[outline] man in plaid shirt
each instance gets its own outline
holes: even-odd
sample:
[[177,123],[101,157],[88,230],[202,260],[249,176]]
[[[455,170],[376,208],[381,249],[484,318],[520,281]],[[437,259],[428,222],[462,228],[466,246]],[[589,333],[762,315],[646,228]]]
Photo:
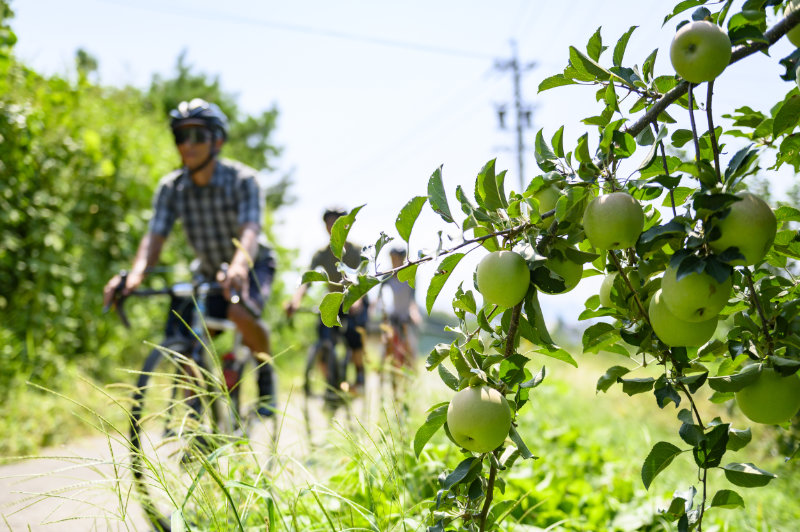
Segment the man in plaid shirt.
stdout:
[[[258,184],[255,170],[240,163],[218,158],[219,151],[227,137],[227,118],[215,104],[197,98],[183,103],[170,113],[172,131],[184,166],[161,179],[153,202],[154,212],[148,231],[140,243],[131,270],[126,277],[122,292],[127,295],[141,284],[148,270],[158,262],[162,248],[176,220],[181,219],[189,243],[199,261],[199,273],[208,278],[217,278],[223,286],[224,296],[209,296],[208,307],[213,316],[229,318],[241,333],[245,344],[259,359],[270,353],[268,329],[255,313],[260,314],[269,295],[274,274],[274,261],[261,229],[265,197]],[[259,370],[259,391],[262,398],[258,412],[264,416],[273,415],[276,388],[271,364],[263,364]],[[114,276],[106,286],[104,292],[105,304],[111,303],[121,276]],[[228,304],[232,290],[240,294],[249,307]],[[193,304],[179,310],[189,324]],[[180,330],[171,312],[172,321],[168,325],[168,330]]]

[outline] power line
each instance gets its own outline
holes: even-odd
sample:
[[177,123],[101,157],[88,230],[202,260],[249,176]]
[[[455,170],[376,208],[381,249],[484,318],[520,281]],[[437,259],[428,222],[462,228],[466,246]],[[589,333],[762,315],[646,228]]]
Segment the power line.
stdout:
[[225,13],[207,11],[201,12],[194,8],[180,11],[166,8],[162,4],[157,7],[147,6],[114,0],[99,0],[105,3],[157,13],[172,15],[215,23],[226,22],[264,27],[290,32],[351,41],[415,51],[483,60],[492,59],[492,55],[486,53],[385,38],[358,34],[329,29],[246,17]]

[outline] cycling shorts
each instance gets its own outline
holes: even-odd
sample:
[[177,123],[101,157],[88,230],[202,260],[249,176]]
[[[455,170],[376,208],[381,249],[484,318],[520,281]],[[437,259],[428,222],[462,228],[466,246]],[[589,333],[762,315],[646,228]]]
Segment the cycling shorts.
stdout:
[[[249,273],[249,283],[248,294],[253,310],[263,311],[264,306],[269,299],[275,272],[275,263],[271,252],[257,259]],[[178,336],[193,337],[191,330],[186,325],[191,326],[196,303],[190,298],[176,297],[172,300],[165,328],[166,337]],[[213,294],[208,296],[206,303],[209,317],[223,319],[227,318],[228,307],[229,303],[222,294]]]
[[364,342],[360,329],[366,328],[368,317],[368,300],[363,297],[361,309],[356,313],[349,313],[345,314],[340,311],[339,317],[344,327],[328,327],[320,320],[318,323],[318,338],[322,341],[329,340],[335,344],[338,335],[342,333],[349,349],[359,349],[364,347]]

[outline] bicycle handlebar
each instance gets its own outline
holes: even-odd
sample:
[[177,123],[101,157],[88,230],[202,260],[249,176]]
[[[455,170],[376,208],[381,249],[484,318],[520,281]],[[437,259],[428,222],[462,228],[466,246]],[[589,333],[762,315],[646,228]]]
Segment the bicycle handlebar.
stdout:
[[[160,289],[146,288],[139,288],[126,294],[123,293],[127,277],[127,271],[123,269],[120,273],[120,281],[115,289],[110,303],[102,307],[105,314],[113,307],[124,327],[130,329],[130,323],[124,310],[124,302],[129,296],[144,297],[163,295],[169,295],[173,297],[177,295],[178,288],[186,286],[190,283],[177,283]],[[207,295],[220,295],[224,292],[221,283],[214,281],[202,281],[198,283],[191,283],[191,293],[196,294],[201,287],[205,287]],[[242,297],[237,290],[231,288],[229,302],[235,305],[240,305],[244,308],[254,317],[259,318],[261,313]]]

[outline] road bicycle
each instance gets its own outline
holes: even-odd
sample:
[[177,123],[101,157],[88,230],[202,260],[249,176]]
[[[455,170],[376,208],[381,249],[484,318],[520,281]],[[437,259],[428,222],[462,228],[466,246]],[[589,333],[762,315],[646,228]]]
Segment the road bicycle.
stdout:
[[384,315],[380,326],[383,349],[383,358],[381,366],[381,385],[388,380],[392,390],[392,396],[396,399],[401,397],[413,371],[416,357],[415,343],[412,336],[414,332],[410,322],[400,322]]
[[[217,450],[245,437],[251,421],[257,418],[258,394],[257,377],[258,367],[232,321],[208,316],[208,297],[222,292],[219,283],[196,279],[156,289],[138,289],[128,295],[137,297],[170,296],[172,309],[194,305],[190,323],[186,323],[179,312],[171,316],[173,327],[168,326],[166,338],[151,350],[139,372],[130,407],[130,430],[131,466],[136,487],[144,511],[156,530],[171,530],[171,518],[178,510],[184,520],[204,510],[197,508],[197,496],[201,493],[203,472],[210,460],[215,460]],[[232,349],[220,357],[215,353],[214,341],[223,331],[232,331]],[[124,325],[131,327],[123,306],[126,297],[119,295],[115,300],[115,309]],[[230,299],[231,304],[247,305],[236,293]],[[120,287],[125,285],[124,271]]]
[[343,400],[347,391],[347,371],[352,355],[351,349],[347,346],[343,335],[339,329],[330,329],[330,338],[320,338],[310,346],[305,362],[303,387],[306,399],[313,398],[321,398],[326,405],[331,406]]

